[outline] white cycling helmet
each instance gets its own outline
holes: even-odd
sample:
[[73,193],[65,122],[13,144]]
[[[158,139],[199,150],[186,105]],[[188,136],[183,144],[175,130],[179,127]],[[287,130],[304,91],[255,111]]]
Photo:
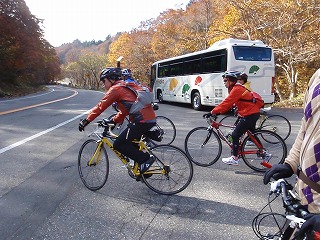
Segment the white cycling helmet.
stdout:
[[131,77],[132,75],[132,73],[130,69],[123,69],[122,71],[122,75],[126,77]]
[[241,73],[238,71],[225,71],[222,76],[224,78],[228,78],[230,81],[235,82],[239,79]]

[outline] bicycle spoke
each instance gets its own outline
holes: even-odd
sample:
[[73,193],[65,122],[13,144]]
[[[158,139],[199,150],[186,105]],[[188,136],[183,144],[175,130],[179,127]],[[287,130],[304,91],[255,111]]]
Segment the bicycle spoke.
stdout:
[[185,141],[185,150],[192,162],[193,162],[197,165],[202,166],[208,166],[214,164],[219,158],[221,154],[222,150],[222,145],[221,141],[218,136],[215,132],[209,132],[208,128],[204,127],[199,127],[191,130],[187,135]]
[[[168,145],[158,145],[151,149],[152,153],[156,158],[156,160],[151,168],[155,166],[160,169],[159,174],[154,173],[152,176],[145,177],[145,175],[149,173],[151,174],[154,170],[147,171],[143,178],[145,183],[149,188],[158,193],[168,195],[175,194],[183,190],[190,184],[193,174],[193,169],[192,164],[186,154],[180,149],[174,146]],[[163,170],[167,168],[167,169],[171,170],[164,173]]]
[[244,140],[242,144],[241,151],[241,155],[245,163],[252,169],[256,171],[261,171],[259,172],[267,171],[265,167],[260,164],[264,162],[271,164],[279,163],[283,163],[285,158],[287,154],[287,148],[285,143],[281,137],[275,133],[265,130],[257,130],[253,136],[261,143],[262,148],[258,148],[254,142],[247,136]]
[[174,124],[169,118],[162,116],[157,116],[157,127],[163,131],[163,133],[161,142],[162,146],[164,144],[170,144],[175,140],[176,134],[176,129]]
[[280,115],[269,115],[271,116],[266,116],[262,123],[261,124],[260,128],[264,130],[268,130],[276,133],[284,140],[286,140],[289,136],[291,132],[291,125],[289,121],[284,117]]
[[[98,145],[97,140],[89,139],[81,146],[78,157],[78,169],[80,177],[85,186],[89,189],[94,191],[102,188],[107,180],[108,175],[109,171],[109,163],[107,154],[103,146],[99,151],[98,156],[96,150]],[[95,158],[99,157],[99,159],[94,159],[94,164],[88,165],[89,161],[91,160],[94,155]]]

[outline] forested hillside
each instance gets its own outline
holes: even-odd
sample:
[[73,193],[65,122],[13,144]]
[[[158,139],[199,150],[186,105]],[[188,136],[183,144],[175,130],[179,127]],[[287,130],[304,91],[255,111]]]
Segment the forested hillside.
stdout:
[[0,0],[0,73],[0,97],[6,96],[10,96],[12,92],[21,92],[31,87],[52,82],[60,75],[60,69],[59,60],[54,49],[43,37],[43,32],[40,27],[41,21],[31,14],[28,8],[23,0]]

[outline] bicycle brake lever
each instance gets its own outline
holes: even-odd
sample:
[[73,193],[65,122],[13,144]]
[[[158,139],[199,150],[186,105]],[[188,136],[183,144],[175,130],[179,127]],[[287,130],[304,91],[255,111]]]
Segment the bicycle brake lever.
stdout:
[[284,181],[282,180],[284,179],[279,179],[279,180],[271,182],[270,183],[270,191],[271,195],[273,193],[280,194],[280,188],[279,190],[280,182]]
[[297,228],[301,228],[302,224],[307,220],[305,220],[301,218],[299,218],[293,215],[287,215],[286,218],[291,221],[289,225],[290,225],[290,227],[294,228],[299,227]]

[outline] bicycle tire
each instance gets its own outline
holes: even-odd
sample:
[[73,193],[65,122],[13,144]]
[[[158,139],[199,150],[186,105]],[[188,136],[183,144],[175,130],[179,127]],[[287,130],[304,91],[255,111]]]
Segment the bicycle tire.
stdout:
[[207,127],[198,127],[191,130],[187,135],[185,139],[185,144],[184,142],[186,154],[189,156],[191,161],[196,165],[205,167],[214,164],[220,158],[222,151],[222,145],[221,140],[216,132],[211,129],[209,131]]
[[[265,130],[257,130],[253,135],[260,141],[262,145],[262,149],[258,149],[258,147],[251,141],[249,136],[246,136],[242,143],[241,152],[246,152],[250,151],[255,153],[249,154],[242,154],[241,156],[246,165],[250,168],[256,171],[260,172],[264,172],[268,169],[260,164],[264,161],[272,165],[277,163],[282,165],[287,155],[287,149],[286,144],[282,138],[277,134],[271,131]],[[268,159],[268,154],[271,154],[270,159]]]
[[90,160],[94,154],[98,146],[98,142],[93,139],[89,139],[83,143],[79,151],[78,160],[78,170],[80,178],[85,186],[90,190],[95,191],[101,189],[105,184],[108,178],[109,172],[109,161],[106,149],[102,145],[100,149],[102,151],[100,155],[98,164],[94,164],[90,166],[88,164]]
[[[159,130],[162,129],[164,133],[162,136],[161,146],[166,144],[170,145],[175,140],[176,136],[176,128],[173,122],[168,118],[164,116],[158,116],[156,117],[157,123],[156,125]],[[158,145],[155,143],[154,143],[154,144]]]
[[[159,194],[168,195],[172,195],[180,192],[184,190],[190,183],[192,179],[193,175],[193,167],[192,163],[186,154],[179,148],[175,146],[171,145],[158,145],[150,148],[151,154],[155,155],[156,161],[152,165],[149,170],[142,176],[143,181],[150,189]],[[159,172],[151,175],[147,173],[149,171],[154,172],[152,171],[158,172],[157,170],[158,168]]]
[[291,125],[288,119],[287,120],[284,116],[278,115],[269,115],[271,116],[266,116],[266,118],[264,119],[259,127],[260,129],[265,130],[269,130],[276,133],[285,140],[288,138],[291,133]]
[[[112,133],[115,133],[113,134],[118,135],[127,128],[128,123],[129,125],[129,120],[126,118],[123,119],[125,120],[121,123],[117,123],[113,129],[112,128]],[[116,115],[116,114],[117,113],[113,114],[107,118],[110,120]]]
[[[238,117],[233,115],[229,115],[225,116],[218,122],[221,123],[225,125],[234,126],[236,126],[236,123],[238,119]],[[224,136],[227,136],[230,132],[231,131],[230,127],[226,127],[220,126],[219,128],[222,132]],[[221,136],[220,136],[220,132],[217,132],[220,137],[221,138],[223,137]]]

